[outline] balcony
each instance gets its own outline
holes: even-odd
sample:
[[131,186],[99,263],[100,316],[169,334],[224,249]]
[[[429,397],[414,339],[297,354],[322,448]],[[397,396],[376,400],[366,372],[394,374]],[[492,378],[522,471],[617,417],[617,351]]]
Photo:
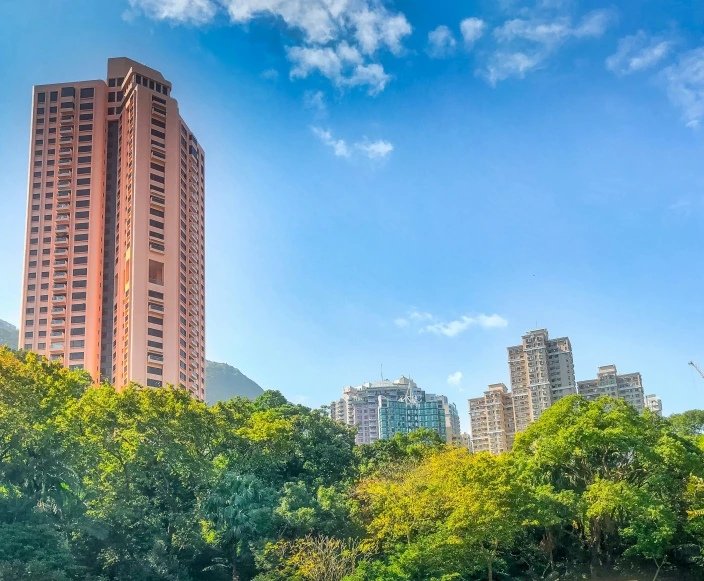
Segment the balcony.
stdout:
[[72,159],[69,157],[59,158],[59,166],[64,166],[71,165],[72,163]]
[[54,330],[50,332],[50,337],[53,338],[62,338],[66,335],[64,330]]
[[63,279],[67,278],[67,271],[56,271],[55,270],[53,279]]
[[69,126],[61,126],[60,129],[60,134],[63,135],[68,134],[73,132],[73,126],[71,125]]
[[59,140],[60,143],[67,143],[72,142],[73,138],[73,136],[61,136]]
[[149,278],[148,280],[150,284],[154,284],[156,285],[163,286],[164,284],[163,280]]
[[57,236],[55,239],[55,243],[58,244],[68,244],[69,242],[69,238],[66,236]]
[[58,210],[70,208],[70,203],[64,202],[59,202],[56,207]]
[[154,353],[148,353],[148,361],[161,362],[164,360],[163,355],[158,354]]
[[[68,253],[68,249],[66,248],[57,248],[53,251],[55,255],[63,255]],[[60,231],[68,230],[68,226],[57,226],[56,229],[58,232],[60,228],[62,230]]]
[[50,350],[53,351],[63,351],[65,346],[65,342],[56,342],[50,344]]
[[65,319],[52,319],[51,324],[49,324],[53,327],[61,326],[65,325]]
[[58,176],[61,176],[70,177],[72,173],[72,170],[70,169],[60,169],[58,172]]
[[51,312],[53,314],[60,314],[65,313],[66,309],[66,307],[64,306],[53,306]]
[[69,190],[59,190],[57,196],[59,198],[69,197],[71,195],[71,191]]
[[164,308],[163,305],[153,303],[149,303],[149,310],[152,311],[162,313],[164,312]]
[[52,290],[64,290],[67,288],[67,284],[65,283],[54,283],[52,286]]
[[59,186],[57,187],[67,186],[65,187],[70,187],[71,183],[70,180],[59,180],[57,185]]
[[164,199],[157,196],[151,195],[150,198],[151,203],[158,206],[164,207],[165,203]]
[[158,252],[162,253],[165,252],[165,248],[163,244],[161,244],[154,242],[150,242],[149,246],[152,251]]
[[66,221],[70,220],[70,214],[57,214],[56,219],[58,221]]
[[53,296],[52,297],[52,302],[66,302],[66,295],[55,295]]

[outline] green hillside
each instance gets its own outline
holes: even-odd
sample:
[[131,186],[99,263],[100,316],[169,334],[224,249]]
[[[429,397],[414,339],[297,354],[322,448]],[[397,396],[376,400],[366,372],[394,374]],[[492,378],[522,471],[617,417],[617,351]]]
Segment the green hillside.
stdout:
[[208,404],[213,404],[219,401],[229,400],[233,397],[238,396],[254,399],[265,392],[257,383],[250,379],[239,370],[225,363],[221,363],[210,361],[206,361],[206,396]]
[[18,349],[19,329],[13,325],[3,320],[0,320],[0,345],[6,345],[13,349]]

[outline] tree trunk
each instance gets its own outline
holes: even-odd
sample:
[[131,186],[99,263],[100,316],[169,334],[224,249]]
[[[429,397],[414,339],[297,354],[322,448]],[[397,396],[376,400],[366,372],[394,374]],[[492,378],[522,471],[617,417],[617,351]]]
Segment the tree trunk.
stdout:
[[493,576],[492,561],[493,560],[489,559],[487,564],[488,566],[488,581],[493,581]]
[[655,581],[658,579],[659,573],[661,569],[664,565],[666,561],[666,556],[659,565],[656,559],[654,559],[655,565],[656,563],[657,568],[653,581]]

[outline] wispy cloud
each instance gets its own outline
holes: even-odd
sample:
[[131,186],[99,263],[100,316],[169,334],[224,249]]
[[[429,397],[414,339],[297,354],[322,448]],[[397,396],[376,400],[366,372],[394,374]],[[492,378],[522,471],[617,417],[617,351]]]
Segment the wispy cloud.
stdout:
[[317,90],[319,91],[306,91],[304,94],[304,103],[307,108],[315,110],[320,116],[324,116],[327,111],[327,107],[325,99],[325,95],[323,91]]
[[273,69],[270,69],[263,71],[260,75],[261,78],[267,80],[274,81],[278,80],[279,76],[279,74],[277,70]]
[[481,314],[474,316],[463,316],[458,319],[452,321],[446,322],[431,314],[426,312],[420,312],[416,310],[410,312],[404,317],[395,319],[395,325],[402,328],[412,327],[422,333],[426,332],[450,337],[454,337],[475,326],[487,329],[506,327],[508,323],[504,318],[496,314],[490,315]]
[[449,337],[454,337],[462,333],[473,326],[479,326],[486,329],[506,327],[508,323],[505,319],[498,315],[488,315],[481,314],[475,317],[463,316],[456,320],[448,322],[438,322],[425,327],[424,331],[443,335]]
[[684,121],[688,127],[695,128],[699,127],[704,116],[704,46],[696,49],[680,54],[676,63],[664,69],[662,74],[670,101],[676,106],[682,109]]
[[428,33],[428,45],[426,51],[431,58],[445,58],[453,54],[457,43],[451,30],[446,25],[442,25]]
[[460,385],[463,376],[462,372],[458,371],[448,376],[447,381],[448,384],[456,387]]
[[370,159],[379,159],[387,157],[393,151],[394,147],[390,142],[381,139],[376,141],[365,140],[354,144],[351,149],[344,139],[338,139],[334,138],[332,132],[318,127],[311,127],[314,134],[326,145],[332,149],[337,157],[342,157],[347,158],[351,157],[353,149],[360,152]]
[[466,47],[471,48],[477,40],[479,40],[484,34],[486,27],[486,23],[479,18],[471,17],[472,18],[467,18],[461,21],[460,26],[460,30]]
[[358,143],[354,146],[361,151],[370,159],[380,159],[386,157],[393,151],[394,147],[390,142],[383,140],[378,140],[373,142],[363,143]]
[[606,68],[618,75],[626,75],[653,67],[669,55],[674,45],[673,41],[668,41],[658,37],[651,37],[641,30],[634,35],[624,37],[619,41],[617,51],[606,59]]
[[570,40],[580,40],[601,37],[616,19],[615,13],[610,10],[595,10],[586,14],[576,25],[568,15],[546,15],[542,12],[526,17],[509,19],[493,31],[493,36],[497,46],[489,58],[485,67],[477,72],[484,77],[493,87],[500,81],[513,77],[524,78],[528,73],[541,67],[562,45]]
[[351,87],[367,87],[369,94],[375,95],[382,91],[391,78],[376,60],[376,54],[384,49],[397,56],[404,53],[403,40],[412,33],[412,27],[403,13],[390,11],[378,0],[129,0],[132,14],[140,12],[153,19],[200,25],[212,22],[219,13],[225,13],[232,24],[244,24],[259,18],[273,18],[284,23],[287,28],[302,33],[303,41],[288,50],[288,57],[292,64],[291,79],[304,78],[313,73],[318,73],[331,80],[338,88]]
[[335,139],[330,131],[321,129],[322,128],[314,127],[312,129],[315,135],[327,146],[331,148],[337,157],[344,157],[346,158],[350,156],[350,152],[346,142],[342,139]]

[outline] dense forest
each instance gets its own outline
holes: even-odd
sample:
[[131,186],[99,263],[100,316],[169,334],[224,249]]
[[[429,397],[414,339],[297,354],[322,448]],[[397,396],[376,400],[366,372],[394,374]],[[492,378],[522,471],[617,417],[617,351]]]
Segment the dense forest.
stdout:
[[460,581],[606,578],[613,579],[704,579],[704,413],[695,411],[664,420],[647,411],[642,416],[621,401],[604,398],[590,403],[575,395],[560,401],[517,439],[513,452],[497,457],[447,446],[432,432],[422,431],[367,446],[354,446],[354,434],[319,411],[288,403],[278,392],[266,392],[254,401],[238,398],[209,407],[177,389],[145,389],[135,385],[117,394],[108,384],[94,389],[85,373],[38,361],[34,355],[0,351],[0,581]]

